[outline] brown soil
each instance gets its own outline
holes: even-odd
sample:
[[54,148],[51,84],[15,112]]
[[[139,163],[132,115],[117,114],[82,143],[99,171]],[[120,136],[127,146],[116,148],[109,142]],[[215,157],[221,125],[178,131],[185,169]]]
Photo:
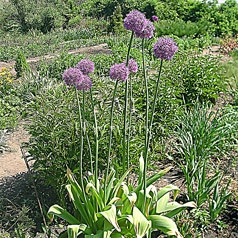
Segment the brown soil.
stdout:
[[19,127],[17,130],[7,136],[7,150],[6,150],[1,154],[0,155],[0,179],[4,177],[15,176],[16,174],[26,172],[27,170],[24,160],[23,161],[21,151],[20,149],[21,143],[26,142],[28,141],[29,137],[22,127]]

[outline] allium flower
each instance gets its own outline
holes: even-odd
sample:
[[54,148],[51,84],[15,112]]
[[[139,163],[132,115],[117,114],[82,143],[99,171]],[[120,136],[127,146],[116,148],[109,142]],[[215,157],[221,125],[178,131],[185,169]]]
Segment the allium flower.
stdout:
[[[135,74],[138,70],[138,66],[135,60],[131,58],[128,63],[129,72],[134,72]],[[126,61],[122,62],[126,65]]]
[[125,29],[133,31],[139,33],[143,30],[146,25],[146,18],[144,14],[137,10],[133,10],[128,14],[124,20],[124,25]]
[[77,83],[76,86],[77,89],[83,91],[89,91],[91,88],[92,84],[92,80],[86,75],[84,75],[82,80]]
[[95,62],[86,59],[82,60],[78,63],[76,67],[81,70],[81,71],[84,75],[88,75],[90,73],[94,72],[94,63]]
[[75,68],[70,68],[66,70],[65,70],[63,74],[62,75],[64,82],[65,80],[66,85],[71,86],[76,86],[76,84],[82,80],[84,76],[82,72],[79,69]]
[[153,15],[152,18],[153,21],[158,21],[159,20],[157,16]]
[[176,52],[178,51],[178,47],[175,41],[173,41],[173,38],[165,37],[160,37],[156,43],[155,43],[153,47],[154,53],[155,56],[161,59],[167,60],[171,60]]
[[149,39],[150,38],[153,36],[153,32],[155,29],[155,28],[153,24],[150,20],[146,20],[146,25],[144,29],[140,32],[137,32],[135,33],[136,37],[145,38]]
[[121,80],[122,81],[126,81],[129,75],[129,70],[124,63],[120,64],[116,64],[114,65],[110,68],[110,72],[109,75],[111,79]]

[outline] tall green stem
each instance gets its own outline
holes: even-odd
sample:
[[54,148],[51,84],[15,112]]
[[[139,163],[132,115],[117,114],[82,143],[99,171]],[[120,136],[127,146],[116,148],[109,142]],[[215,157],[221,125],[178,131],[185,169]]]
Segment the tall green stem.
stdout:
[[82,115],[81,110],[80,102],[79,99],[78,90],[75,88],[76,95],[77,99],[78,109],[80,124],[80,180],[82,181],[80,181],[82,189],[83,189],[83,193],[85,194],[84,188],[83,177],[83,165],[82,167],[83,161],[83,139],[84,131],[83,126],[84,124]]
[[94,115],[94,119],[95,133],[95,176],[94,174],[95,178],[95,186],[97,190],[97,186],[98,172],[98,145],[99,143],[98,138],[98,134],[97,119],[96,115],[94,102],[93,97],[92,89],[90,89],[91,100],[92,104],[92,110]]
[[[123,174],[125,173],[126,163],[126,143],[127,125],[127,116],[128,98],[128,80],[127,78],[125,85],[125,99],[124,116],[124,120],[123,137],[123,153],[122,162],[123,170]],[[130,56],[130,52],[133,39],[134,35],[134,32],[132,31],[130,40],[127,55],[126,62],[126,66],[128,66]],[[127,162],[128,165],[128,160]],[[127,158],[128,159],[128,155]]]
[[130,155],[129,151],[130,147],[130,139],[131,129],[132,113],[132,105],[133,107],[132,102],[133,97],[132,84],[132,80],[130,80],[130,101],[129,116],[128,132],[127,143],[127,170],[128,170],[130,165],[129,164]]
[[146,75],[145,61],[144,48],[144,37],[142,40],[142,50],[143,68],[143,75],[145,84],[146,98],[146,107],[145,124],[145,138],[144,155],[144,168],[143,175],[144,193],[144,200],[146,203],[146,177],[147,161],[146,150],[148,138],[148,123],[149,119],[148,112],[149,101],[148,88],[148,83]]
[[[78,92],[79,91],[75,88],[76,95],[77,99],[78,109],[80,124],[80,181],[81,179],[80,183],[82,190],[83,195],[83,199],[85,204],[89,202],[85,192],[83,178],[83,144],[85,129],[85,117],[84,113],[85,107],[85,94],[83,90],[83,106],[81,111],[81,109],[79,97]],[[96,226],[94,222],[92,222],[91,226],[95,229],[96,229]],[[89,208],[88,213],[88,215],[92,217],[92,213]]]
[[[157,81],[156,88],[153,101],[151,117],[150,116],[149,128],[147,129],[148,131],[147,138],[147,142],[145,146],[144,163],[144,172],[143,176],[144,184],[144,200],[146,203],[146,177],[148,158],[148,154],[150,139],[151,137],[152,127],[154,115],[158,93],[160,79],[161,73],[162,68],[163,60],[161,60],[159,71],[158,79]],[[148,124],[147,125],[148,127]]]
[[106,180],[108,176],[109,172],[109,167],[111,151],[112,138],[113,122],[113,113],[115,98],[117,89],[118,81],[119,80],[117,80],[115,85],[113,93],[111,109],[110,116],[110,127],[109,142],[109,146],[107,162],[107,166],[106,173],[104,179],[104,201],[106,204]]

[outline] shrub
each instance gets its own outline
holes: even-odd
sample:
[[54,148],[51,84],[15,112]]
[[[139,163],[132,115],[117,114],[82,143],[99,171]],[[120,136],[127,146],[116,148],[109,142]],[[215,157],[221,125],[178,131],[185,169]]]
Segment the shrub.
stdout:
[[204,22],[194,22],[188,21],[186,22],[182,20],[178,19],[174,21],[168,20],[162,20],[155,24],[156,29],[156,33],[158,37],[162,36],[163,35],[168,35],[172,34],[177,36],[180,37],[185,37],[183,36],[191,37],[195,38],[196,37],[204,35],[208,35],[207,34],[209,26],[208,22],[206,25]]
[[21,105],[22,101],[21,99],[21,95],[18,90],[20,81],[17,82],[11,74],[9,69],[8,69],[4,67],[0,69],[0,130],[7,129],[7,130],[12,129],[16,126],[17,119],[19,118],[21,113],[24,109]]
[[19,78],[23,76],[23,75],[31,72],[31,70],[26,60],[26,58],[24,54],[19,50],[18,49],[15,65],[15,70],[17,74],[16,75],[17,78]]
[[219,65],[220,57],[213,57],[209,55],[201,56],[191,51],[187,52],[181,52],[176,56],[176,60],[171,65],[171,70],[169,70],[166,76],[173,87],[175,87],[176,93],[177,98],[186,104],[189,105],[193,104],[197,99],[201,102],[208,102],[210,101],[214,103],[220,92],[225,91],[227,84],[222,74],[223,66]]

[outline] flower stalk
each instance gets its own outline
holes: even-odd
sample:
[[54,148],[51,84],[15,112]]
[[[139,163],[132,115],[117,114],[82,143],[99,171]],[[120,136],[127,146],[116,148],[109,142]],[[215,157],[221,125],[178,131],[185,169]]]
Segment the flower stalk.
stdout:
[[[129,159],[128,154],[126,157],[126,152],[127,148],[126,144],[127,128],[127,117],[128,99],[128,80],[127,78],[125,85],[125,99],[124,116],[124,120],[123,137],[123,154],[122,158],[123,174],[125,173],[126,169],[126,164],[128,164],[129,163]],[[130,40],[127,54],[126,63],[126,67],[128,67],[129,60],[130,56],[130,52],[132,43],[133,42],[134,32],[132,31]],[[126,159],[127,157],[127,161],[126,163]]]
[[[106,173],[104,179],[104,190],[106,191],[106,178],[108,177],[109,171],[109,167],[111,151],[112,138],[113,122],[113,112],[115,100],[116,93],[118,84],[118,80],[117,79],[115,85],[112,98],[112,102],[110,114],[110,125],[109,142],[108,153],[107,162],[107,166]],[[104,202],[106,202],[106,192],[104,194]]]
[[97,184],[98,174],[98,147],[99,143],[98,132],[97,119],[95,110],[95,106],[93,98],[93,94],[92,89],[90,89],[91,101],[92,105],[92,109],[94,117],[95,134],[95,171],[94,169],[95,173],[94,175],[95,177],[95,186],[97,190],[98,188]]
[[[148,156],[149,146],[152,132],[152,128],[154,116],[155,109],[158,96],[158,92],[160,80],[162,68],[163,62],[163,60],[161,60],[160,64],[159,73],[156,86],[153,102],[152,107],[152,112],[150,118],[149,124],[145,125],[147,126],[147,130],[146,141],[144,155],[144,167],[143,178],[144,184],[143,182],[144,188],[144,202],[146,202],[146,174],[147,170]],[[148,124],[148,121],[147,122]]]

